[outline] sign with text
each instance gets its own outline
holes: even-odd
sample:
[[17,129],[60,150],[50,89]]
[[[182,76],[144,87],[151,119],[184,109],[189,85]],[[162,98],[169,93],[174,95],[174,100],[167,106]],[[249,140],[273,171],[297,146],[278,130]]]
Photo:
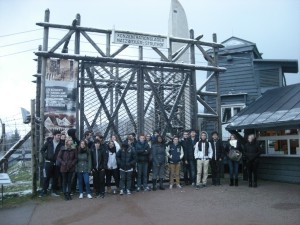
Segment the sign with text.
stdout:
[[156,36],[144,34],[139,34],[123,32],[114,31],[113,43],[122,44],[132,45],[139,46],[149,47],[164,48],[168,48],[168,40],[166,37]]
[[55,130],[66,131],[71,128],[75,128],[76,124],[76,108],[77,96],[78,66],[78,62],[73,60],[57,59],[52,58],[47,60],[47,69],[45,87],[46,96],[45,101],[45,120],[44,122],[47,132],[52,132]]

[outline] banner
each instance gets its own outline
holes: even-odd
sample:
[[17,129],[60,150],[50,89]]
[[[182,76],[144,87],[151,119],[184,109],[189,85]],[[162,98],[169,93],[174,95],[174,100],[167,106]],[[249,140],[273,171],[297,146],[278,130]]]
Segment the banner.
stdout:
[[139,46],[149,47],[164,48],[168,48],[168,39],[165,37],[151,35],[143,34],[138,34],[134,33],[124,32],[113,31],[113,43],[122,44],[132,45]]
[[55,130],[63,131],[67,133],[67,130],[71,128],[76,128],[76,112],[77,92],[78,70],[78,62],[72,60],[60,59],[56,59],[50,58],[47,62],[47,66],[45,82],[45,90],[46,94],[45,101],[45,118],[44,125],[46,129],[46,137],[47,133],[51,133]]

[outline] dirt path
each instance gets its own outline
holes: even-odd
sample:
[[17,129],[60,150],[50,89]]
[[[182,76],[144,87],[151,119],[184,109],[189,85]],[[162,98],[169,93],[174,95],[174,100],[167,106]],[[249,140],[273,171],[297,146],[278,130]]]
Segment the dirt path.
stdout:
[[[48,201],[32,204],[27,204],[14,209],[10,209],[0,210],[1,219],[0,224],[7,225],[13,224],[14,225],[22,224],[39,225],[44,224],[65,225],[69,224],[76,225],[98,224],[109,225],[142,225],[191,225],[224,224],[253,225],[260,224],[269,225],[285,224],[283,225],[296,224],[300,224],[300,185],[270,182],[262,182],[258,188],[248,188],[245,182],[238,187],[230,187],[226,185],[218,187],[210,186],[204,189],[196,190],[190,187],[185,187],[180,190],[176,189],[163,191],[134,193],[130,196],[108,196],[103,199],[78,199],[76,195],[72,201],[65,201],[59,198]],[[21,213],[24,219],[20,223]]]

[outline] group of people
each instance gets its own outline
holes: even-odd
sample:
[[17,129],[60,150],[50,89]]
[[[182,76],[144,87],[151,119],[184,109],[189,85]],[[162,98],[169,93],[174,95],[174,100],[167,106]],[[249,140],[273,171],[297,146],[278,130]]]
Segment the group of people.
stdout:
[[[183,132],[182,139],[175,135],[168,143],[158,131],[154,131],[153,135],[140,134],[137,139],[134,133],[128,135],[124,142],[118,142],[115,136],[105,143],[104,137],[98,132],[94,137],[92,132],[86,131],[81,142],[76,138],[76,129],[69,129],[68,136],[57,131],[53,131],[53,137],[47,139],[41,150],[44,159],[43,178],[43,185],[40,197],[46,195],[51,180],[52,195],[59,196],[56,192],[59,178],[61,178],[62,190],[64,194],[65,200],[72,200],[71,193],[78,185],[79,199],[83,198],[84,189],[88,199],[98,197],[105,198],[105,186],[107,186],[107,193],[131,194],[132,189],[138,191],[165,190],[163,183],[165,178],[165,166],[169,165],[169,189],[182,187],[180,183],[180,171],[183,170],[185,184],[199,189],[207,186],[208,168],[211,167],[212,185],[221,185],[221,173],[224,159],[227,158],[230,176],[230,186],[238,186],[238,178],[239,160],[228,158],[232,151],[237,151],[242,154],[248,170],[249,187],[257,187],[257,172],[258,160],[261,150],[255,139],[254,135],[249,135],[247,143],[243,145],[237,140],[236,136],[232,134],[229,141],[224,145],[217,132],[212,132],[210,140],[207,133],[203,130],[198,136],[195,130]],[[148,187],[149,175],[152,170],[152,187]],[[90,186],[90,174],[93,178],[93,195]],[[112,177],[114,180],[116,189],[112,190]]]

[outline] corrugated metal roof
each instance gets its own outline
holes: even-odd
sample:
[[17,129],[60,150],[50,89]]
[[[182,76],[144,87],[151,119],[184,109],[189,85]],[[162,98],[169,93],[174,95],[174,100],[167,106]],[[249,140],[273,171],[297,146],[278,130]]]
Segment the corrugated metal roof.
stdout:
[[281,127],[285,126],[296,127],[300,127],[300,84],[296,84],[274,89],[267,91],[258,99],[235,116],[229,121],[229,125],[225,128],[228,130],[247,129],[261,129]]

